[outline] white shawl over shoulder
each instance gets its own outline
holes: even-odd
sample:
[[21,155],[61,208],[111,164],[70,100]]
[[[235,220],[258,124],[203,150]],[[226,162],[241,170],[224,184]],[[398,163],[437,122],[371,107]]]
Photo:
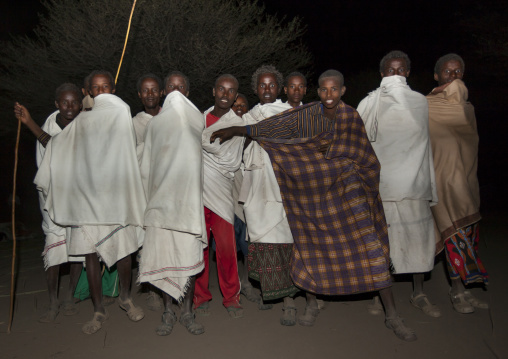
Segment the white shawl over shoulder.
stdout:
[[[211,144],[210,139],[212,133],[220,129],[235,126],[241,126],[245,124],[242,118],[238,117],[232,109],[215,123],[203,131],[202,140],[204,163],[204,190],[203,195],[204,205],[222,218],[232,224],[234,223],[234,209],[233,194],[234,174],[240,167],[242,160],[243,145],[245,140],[245,137],[236,137],[220,145],[218,140]],[[213,109],[213,107],[204,112],[204,117],[206,122],[206,117]]]
[[434,168],[429,136],[428,107],[426,99],[423,95],[411,90],[407,84],[405,77],[395,75],[383,78],[380,87],[368,95],[358,106],[358,111],[365,124],[367,134],[381,164],[380,185],[379,191],[383,201],[426,200],[437,203]]
[[47,146],[46,152],[34,181],[37,186],[44,194],[46,201],[44,208],[54,222],[64,226],[75,225],[128,225],[143,226],[143,211],[146,204],[135,149],[135,136],[129,106],[116,96],[111,94],[101,94],[95,98],[95,105],[91,111],[81,113],[59,134],[53,137]]

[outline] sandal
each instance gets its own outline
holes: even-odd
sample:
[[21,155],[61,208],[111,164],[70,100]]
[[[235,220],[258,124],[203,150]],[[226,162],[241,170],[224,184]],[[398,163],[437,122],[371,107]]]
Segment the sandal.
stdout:
[[283,309],[283,314],[280,319],[280,324],[284,326],[294,326],[296,323],[296,318],[297,308],[295,307],[287,307],[283,306],[282,311]]
[[467,314],[472,313],[474,312],[474,308],[466,299],[465,292],[461,293],[454,294],[450,291],[449,295],[453,306],[454,310],[462,314]]
[[204,326],[201,324],[196,322],[195,319],[195,315],[192,313],[186,313],[181,315],[179,322],[188,330],[188,332],[194,335],[198,335],[204,333]]
[[320,312],[318,308],[314,308],[306,305],[304,314],[298,318],[298,324],[302,325],[303,326],[312,326],[314,325],[316,320],[319,313]]
[[269,310],[273,308],[273,304],[265,304],[263,300],[261,298],[261,300],[258,304],[258,309],[261,310]]
[[441,313],[439,309],[436,305],[431,304],[426,295],[427,294],[420,293],[422,294],[419,294],[415,297],[411,296],[410,298],[410,302],[414,307],[419,309],[423,311],[423,313],[427,315],[432,317],[437,318],[441,316]]
[[201,304],[197,307],[194,309],[195,313],[199,315],[200,316],[208,316],[211,314],[210,309],[210,305],[208,301]]
[[102,328],[102,324],[109,318],[109,316],[107,312],[104,314],[99,312],[95,312],[92,320],[85,323],[82,327],[82,332],[85,334],[93,334],[100,330]]
[[115,303],[115,298],[111,296],[103,295],[102,300],[102,304],[105,306],[109,306]]
[[260,303],[261,301],[261,296],[256,291],[252,285],[249,284],[244,286],[242,285],[240,293],[244,295],[247,299],[248,300],[255,303]]
[[379,315],[384,313],[384,309],[380,301],[379,295],[378,297],[377,295],[373,298],[373,302],[367,306],[368,313],[372,315]]
[[70,316],[75,315],[79,313],[79,310],[77,306],[74,302],[70,301],[65,301],[61,306],[62,309],[65,316]]
[[235,305],[233,305],[226,307],[228,313],[230,317],[235,318],[242,318],[244,315],[243,311],[243,307],[240,306],[242,305],[237,304]]
[[475,308],[483,309],[487,309],[489,308],[489,304],[485,302],[478,299],[479,298],[474,297],[470,291],[466,290],[465,292],[464,290],[464,298],[469,304]]
[[49,307],[47,311],[39,318],[39,322],[44,323],[49,323],[54,322],[56,318],[59,313],[59,306],[57,305],[58,306]]
[[170,311],[164,311],[161,324],[156,328],[156,331],[157,335],[162,336],[166,336],[170,334],[171,334],[173,327],[177,320],[177,318],[174,312]]
[[146,299],[146,303],[149,310],[154,311],[160,311],[163,307],[162,303],[161,298],[155,291],[150,290]]
[[413,341],[417,340],[417,336],[413,330],[405,325],[404,320],[399,316],[391,318],[385,318],[385,326],[393,331],[396,336],[400,339],[406,341]]
[[142,320],[144,317],[144,312],[142,308],[140,307],[136,307],[133,302],[131,298],[125,301],[122,301],[119,297],[118,302],[119,300],[119,305],[121,309],[127,312],[127,315],[131,321],[136,322]]

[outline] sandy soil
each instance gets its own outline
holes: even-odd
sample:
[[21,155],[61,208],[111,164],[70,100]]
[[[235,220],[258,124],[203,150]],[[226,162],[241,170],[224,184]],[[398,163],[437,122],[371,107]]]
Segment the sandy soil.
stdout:
[[[15,313],[11,335],[6,334],[9,306],[10,266],[12,242],[0,241],[0,358],[114,358],[170,357],[175,358],[296,358],[303,357],[320,358],[508,358],[508,292],[504,279],[507,274],[505,262],[508,250],[506,212],[486,214],[481,226],[481,254],[489,272],[491,280],[487,291],[477,288],[473,289],[474,294],[490,303],[490,310],[477,310],[474,314],[464,315],[455,313],[448,298],[448,288],[443,259],[438,260],[435,268],[425,283],[425,289],[432,301],[442,309],[443,317],[435,319],[428,317],[410,305],[411,282],[401,280],[394,285],[395,298],[400,313],[418,335],[418,341],[411,343],[400,341],[384,325],[382,316],[370,316],[365,308],[369,302],[369,295],[331,298],[314,327],[284,327],[279,324],[282,304],[277,302],[272,310],[259,311],[255,305],[244,299],[245,317],[241,319],[231,319],[221,304],[221,296],[214,267],[211,276],[211,288],[214,298],[211,304],[212,316],[199,318],[207,330],[201,336],[192,336],[178,323],[169,337],[158,337],[154,330],[160,321],[161,313],[148,310],[145,302],[147,294],[139,291],[140,287],[133,286],[134,298],[146,311],[145,319],[137,323],[130,322],[123,311],[115,304],[109,307],[110,318],[99,332],[93,335],[81,334],[81,325],[92,317],[92,306],[89,300],[79,303],[80,314],[68,317],[60,314],[54,323],[43,324],[36,321],[48,304],[41,253],[43,245],[42,237],[20,241]],[[300,295],[296,300],[299,312],[303,312],[305,301]],[[62,275],[62,287],[67,285],[68,275]]]

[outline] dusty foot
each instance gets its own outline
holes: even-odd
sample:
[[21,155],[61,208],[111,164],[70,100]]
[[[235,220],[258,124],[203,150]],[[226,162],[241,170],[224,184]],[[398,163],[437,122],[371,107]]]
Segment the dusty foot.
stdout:
[[65,316],[70,316],[78,314],[79,312],[78,306],[72,301],[67,301],[63,303],[61,307],[62,311]]
[[195,315],[192,313],[186,313],[182,314],[179,321],[188,331],[190,333],[194,335],[198,335],[204,333],[204,326],[201,324],[196,322],[195,319]]
[[391,329],[398,338],[405,341],[413,341],[417,340],[416,335],[412,329],[406,326],[402,318],[398,316],[391,318],[385,318],[385,324],[387,328]]
[[316,320],[319,313],[320,312],[318,308],[315,308],[310,306],[306,306],[304,314],[299,317],[298,319],[298,323],[303,326],[312,326],[314,325]]
[[59,306],[58,304],[56,305],[50,306],[46,312],[39,318],[39,322],[43,323],[47,323],[54,322],[59,312]]
[[105,314],[99,312],[95,312],[92,320],[85,323],[82,327],[82,332],[86,334],[93,334],[100,330],[102,328],[102,324],[109,318],[109,316],[106,312]]
[[171,334],[173,327],[177,320],[177,318],[174,312],[170,311],[165,311],[162,316],[162,321],[160,325],[156,328],[156,331],[157,335],[162,336],[166,336],[170,334]]
[[159,311],[163,308],[162,299],[159,294],[154,291],[150,290],[146,299],[147,306],[149,310],[154,311]]
[[297,308],[293,306],[286,306],[284,305],[282,309],[283,310],[283,314],[280,319],[280,324],[284,326],[294,326],[296,323],[296,318]]
[[210,310],[210,306],[209,302],[204,302],[199,306],[195,308],[194,312],[200,316],[208,316],[211,314]]
[[118,299],[120,308],[128,313],[127,314],[127,315],[130,320],[136,322],[142,320],[144,317],[144,312],[142,308],[140,307],[135,306],[131,298],[127,299],[128,300],[122,301],[119,297]]

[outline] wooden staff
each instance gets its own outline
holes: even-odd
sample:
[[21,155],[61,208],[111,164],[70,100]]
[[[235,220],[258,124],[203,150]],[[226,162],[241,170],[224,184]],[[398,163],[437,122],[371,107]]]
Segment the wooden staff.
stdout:
[[121,67],[127,44],[128,39],[131,25],[132,18],[134,10],[136,3],[137,0],[134,0],[129,20],[127,31],[126,35],[123,49],[120,61],[115,79],[115,83],[116,85],[117,81]]
[[12,325],[14,306],[14,299],[15,277],[16,243],[15,216],[16,189],[17,168],[18,162],[18,154],[20,135],[21,124],[21,120],[18,120],[17,138],[16,138],[14,167],[13,182],[12,205],[12,226],[13,248],[12,256],[11,277],[10,303],[9,318],[7,332],[10,335]]

